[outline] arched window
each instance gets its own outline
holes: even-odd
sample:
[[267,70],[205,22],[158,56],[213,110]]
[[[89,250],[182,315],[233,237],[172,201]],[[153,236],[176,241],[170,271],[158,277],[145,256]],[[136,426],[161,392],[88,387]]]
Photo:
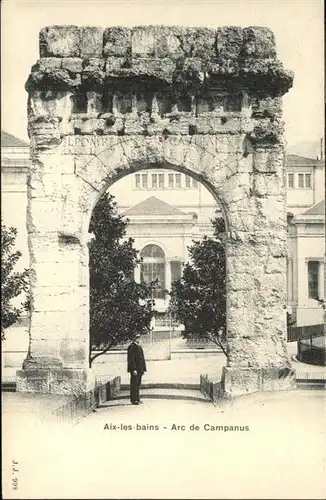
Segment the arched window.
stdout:
[[143,261],[140,266],[140,282],[151,282],[157,279],[158,285],[153,294],[153,298],[164,298],[165,294],[164,292],[165,286],[165,255],[163,250],[159,246],[150,244],[144,247],[140,254]]

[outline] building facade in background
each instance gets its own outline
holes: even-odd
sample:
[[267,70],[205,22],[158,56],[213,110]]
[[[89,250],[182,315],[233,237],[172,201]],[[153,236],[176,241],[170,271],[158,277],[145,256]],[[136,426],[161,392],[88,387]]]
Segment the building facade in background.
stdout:
[[[192,241],[201,239],[205,235],[212,235],[211,219],[215,216],[222,216],[218,203],[201,183],[183,173],[168,169],[164,170],[145,169],[137,173],[129,175],[120,180],[110,188],[110,193],[115,196],[119,210],[129,221],[127,236],[133,238],[143,260],[135,273],[136,280],[145,281],[158,280],[159,286],[155,294],[157,318],[161,323],[166,321],[165,314],[168,304],[168,296],[164,293],[164,289],[170,289],[171,282],[181,276],[183,263],[189,261],[188,248]],[[324,298],[325,214],[325,164],[323,160],[307,158],[288,154],[286,179],[287,185],[288,238],[288,309],[299,326],[323,323],[323,312],[316,298]],[[26,184],[29,161],[29,145],[7,133],[1,132],[2,151],[1,164],[2,188],[2,219],[4,224],[18,228],[17,247],[24,254],[19,264],[20,268],[28,267],[28,253],[26,223]]]

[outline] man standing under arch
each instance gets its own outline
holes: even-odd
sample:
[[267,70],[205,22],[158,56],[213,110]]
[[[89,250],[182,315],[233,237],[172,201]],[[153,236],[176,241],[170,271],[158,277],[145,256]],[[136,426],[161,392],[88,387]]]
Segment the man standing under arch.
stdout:
[[128,364],[128,371],[130,374],[130,399],[132,404],[136,405],[140,404],[139,392],[141,384],[141,380],[143,375],[146,370],[146,364],[143,350],[140,344],[141,335],[137,333],[128,347],[128,354],[127,358]]

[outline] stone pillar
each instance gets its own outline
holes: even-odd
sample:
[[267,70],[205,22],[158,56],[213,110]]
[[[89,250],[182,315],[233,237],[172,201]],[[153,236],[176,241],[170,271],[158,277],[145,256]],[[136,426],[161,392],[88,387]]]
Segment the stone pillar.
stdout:
[[[280,271],[265,273],[265,256],[260,257],[244,245],[235,249],[231,246],[228,251],[227,307],[227,343],[228,353],[227,366],[223,369],[222,380],[222,387],[226,395],[235,396],[257,391],[274,390],[280,390],[292,388],[294,383],[293,374],[286,347],[286,320],[285,297],[281,297],[286,290],[285,267],[285,258],[272,258],[269,265]],[[280,272],[283,267],[284,273]]]
[[[229,211],[230,224],[234,229],[229,235],[226,243],[227,265],[227,365],[223,370],[222,387],[225,395],[234,396],[257,391],[280,390],[294,388],[294,375],[287,351],[286,340],[287,331],[286,318],[286,215],[285,198],[282,194],[282,174],[284,166],[281,153],[277,154],[263,151],[255,154],[252,194],[253,199],[244,201],[242,205]],[[267,169],[266,156],[269,157],[269,187],[261,187],[261,170]]]
[[[65,170],[68,188],[71,192],[73,188],[72,176],[68,173],[73,167],[73,159],[69,157],[60,162],[54,155],[45,155],[32,163],[28,179],[28,198],[27,215],[31,278],[31,312],[29,330],[30,340],[28,353],[21,370],[17,372],[17,391],[26,392],[46,392],[60,394],[80,394],[94,387],[94,378],[89,367],[89,283],[87,234],[83,240],[79,230],[80,212],[77,202],[71,208],[69,219],[70,228],[62,232],[61,221],[61,213],[62,171]],[[53,173],[51,166],[52,161],[56,164],[57,172]]]

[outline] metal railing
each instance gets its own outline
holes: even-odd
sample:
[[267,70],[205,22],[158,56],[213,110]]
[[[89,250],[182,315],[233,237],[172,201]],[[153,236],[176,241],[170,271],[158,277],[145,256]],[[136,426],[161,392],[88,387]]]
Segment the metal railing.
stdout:
[[324,325],[322,324],[316,324],[318,325],[296,326],[292,326],[288,327],[287,336],[287,342],[293,342],[304,339],[308,339],[311,337],[318,337],[323,335]]
[[318,337],[312,337],[312,336],[308,339],[299,339],[297,344],[298,348],[298,360],[302,362],[315,365],[326,366],[326,337],[322,336]]

